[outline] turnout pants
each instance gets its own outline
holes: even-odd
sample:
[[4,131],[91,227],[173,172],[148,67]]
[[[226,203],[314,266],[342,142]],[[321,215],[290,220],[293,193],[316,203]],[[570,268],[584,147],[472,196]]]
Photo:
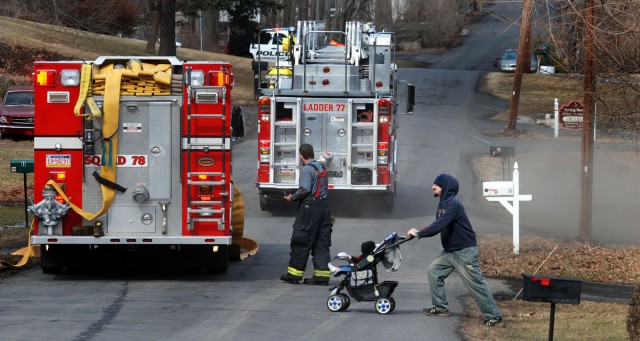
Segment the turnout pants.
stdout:
[[307,202],[303,202],[300,207],[295,221],[293,225],[293,229],[290,246],[291,249],[288,273],[294,276],[302,277],[304,274],[309,255],[311,253],[314,270],[314,277],[325,277],[329,280],[330,274],[328,264],[330,261],[330,253],[332,226],[330,215],[326,200],[312,200]]

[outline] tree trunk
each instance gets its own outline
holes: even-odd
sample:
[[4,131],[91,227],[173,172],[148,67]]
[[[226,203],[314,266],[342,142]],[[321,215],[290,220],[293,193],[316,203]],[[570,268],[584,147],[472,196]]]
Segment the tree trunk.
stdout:
[[160,30],[160,46],[158,55],[165,56],[176,56],[175,33],[175,13],[176,5],[175,0],[163,0]]
[[149,0],[149,7],[151,11],[150,16],[151,16],[151,20],[149,24],[150,29],[147,44],[145,51],[148,55],[155,55],[155,48],[160,24],[161,12],[159,1],[155,0]]
[[299,3],[299,16],[301,20],[308,20],[309,18],[308,11],[309,7],[308,4],[308,0],[300,0]]
[[212,9],[202,10],[202,32],[203,50],[213,52],[217,52],[220,50],[220,46],[219,42],[220,36],[219,9],[211,8]]
[[298,18],[296,13],[298,0],[291,0],[289,10],[289,21],[294,22],[295,22],[300,18]]
[[393,17],[391,0],[375,0],[375,24],[378,30],[381,30],[384,25],[389,24],[393,22]]

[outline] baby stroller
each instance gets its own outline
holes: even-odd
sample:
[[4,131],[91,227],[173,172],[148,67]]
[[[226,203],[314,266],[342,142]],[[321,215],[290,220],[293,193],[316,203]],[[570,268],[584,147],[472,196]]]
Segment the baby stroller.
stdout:
[[[337,270],[333,277],[344,276],[338,285],[332,289],[326,305],[330,311],[337,312],[344,311],[350,306],[351,298],[359,302],[364,301],[375,301],[375,309],[380,314],[390,314],[395,308],[395,301],[391,296],[398,283],[397,281],[384,281],[378,284],[377,271],[377,264],[382,262],[387,271],[396,271],[400,265],[401,257],[399,245],[413,238],[398,236],[395,232],[390,234],[367,255],[356,264],[344,265]],[[347,260],[348,256],[344,253],[340,253],[335,259]],[[345,288],[349,295],[342,293]]]

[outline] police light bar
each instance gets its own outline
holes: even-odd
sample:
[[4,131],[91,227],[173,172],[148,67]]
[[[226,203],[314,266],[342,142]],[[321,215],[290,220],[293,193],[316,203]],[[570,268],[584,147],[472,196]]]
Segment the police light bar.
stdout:
[[56,71],[54,70],[40,70],[36,72],[35,77],[35,84],[39,86],[55,86],[56,84]]

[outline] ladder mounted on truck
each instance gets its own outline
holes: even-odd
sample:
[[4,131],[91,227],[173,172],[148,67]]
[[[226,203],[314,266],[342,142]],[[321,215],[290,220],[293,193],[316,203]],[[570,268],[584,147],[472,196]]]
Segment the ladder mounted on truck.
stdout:
[[[216,192],[214,186],[221,187],[220,193],[221,199],[230,196],[225,185],[227,177],[224,166],[221,172],[204,171],[192,171],[191,155],[193,150],[200,149],[206,152],[210,150],[222,150],[222,164],[226,165],[225,148],[227,142],[226,129],[226,92],[224,86],[194,85],[193,78],[192,70],[189,66],[186,71],[187,96],[188,100],[187,113],[187,134],[185,148],[188,152],[186,165],[187,185],[190,191],[193,186],[210,186],[212,195]],[[225,209],[223,200],[203,200],[193,200],[191,196],[187,196],[187,222],[189,230],[194,230],[194,222],[216,222],[219,230],[224,230],[225,222]],[[217,120],[221,121],[217,126],[222,127],[220,142],[215,144],[215,140],[200,139],[192,137],[192,122],[204,119]],[[191,104],[192,99],[200,103],[221,103],[220,112],[204,113],[192,113]],[[220,71],[227,80],[228,75],[225,69]],[[212,218],[218,214],[221,218]],[[193,180],[194,176],[199,180]]]

